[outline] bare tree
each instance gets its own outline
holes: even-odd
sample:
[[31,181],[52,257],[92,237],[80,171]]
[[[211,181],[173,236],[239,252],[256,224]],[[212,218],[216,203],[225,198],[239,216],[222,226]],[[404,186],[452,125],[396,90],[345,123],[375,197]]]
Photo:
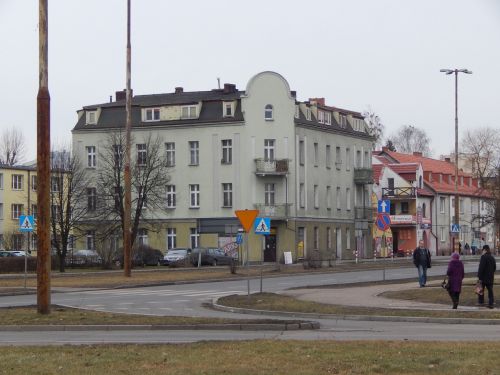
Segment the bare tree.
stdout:
[[424,130],[415,127],[411,125],[405,125],[400,127],[398,131],[389,138],[389,139],[397,150],[402,153],[406,153],[410,154],[414,152],[421,152],[425,156],[431,156],[430,139]]
[[59,259],[59,268],[60,272],[65,272],[65,261],[72,236],[82,232],[79,227],[87,212],[87,205],[85,204],[86,194],[86,169],[83,168],[78,158],[72,154],[70,148],[62,147],[51,152],[51,221],[52,247],[56,249],[57,255]]
[[362,114],[371,134],[375,140],[373,144],[373,148],[374,150],[378,148],[382,145],[385,127],[380,118],[370,107],[369,109],[362,113]]
[[[138,234],[139,226],[145,222],[149,228],[154,228],[158,213],[165,212],[166,200],[166,186],[170,180],[169,172],[163,150],[164,146],[161,139],[150,134],[135,144],[135,156],[132,161],[132,185],[131,242],[133,246]],[[108,236],[123,233],[124,219],[124,157],[126,144],[125,139],[125,134],[120,132],[109,133],[106,146],[102,147],[99,156],[100,164],[96,179],[96,191],[97,195],[92,220],[99,225],[101,236]]]
[[0,137],[0,164],[14,165],[18,163],[23,159],[25,150],[25,140],[22,132],[13,126],[12,128],[3,131]]

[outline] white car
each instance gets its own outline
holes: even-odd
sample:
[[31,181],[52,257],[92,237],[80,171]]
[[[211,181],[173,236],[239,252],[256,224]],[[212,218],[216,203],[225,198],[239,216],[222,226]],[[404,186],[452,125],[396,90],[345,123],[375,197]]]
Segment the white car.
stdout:
[[26,252],[24,251],[11,251],[12,255],[15,256],[26,256]]
[[163,265],[169,265],[180,262],[189,260],[188,259],[188,257],[191,252],[191,249],[185,248],[178,248],[174,249],[168,250],[166,254],[163,259]]

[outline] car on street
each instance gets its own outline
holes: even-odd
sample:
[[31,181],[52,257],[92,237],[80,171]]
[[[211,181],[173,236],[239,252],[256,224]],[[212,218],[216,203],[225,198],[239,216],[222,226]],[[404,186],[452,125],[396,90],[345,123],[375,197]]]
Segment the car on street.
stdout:
[[214,266],[221,265],[230,265],[234,258],[226,254],[223,249],[219,248],[195,248],[191,253],[191,262],[194,266],[198,266],[199,260],[201,265],[210,265]]
[[24,251],[11,251],[11,253],[15,256],[26,256],[26,252]]
[[162,264],[167,266],[176,264],[179,265],[187,263],[189,260],[189,256],[191,252],[191,249],[187,248],[174,248],[176,249],[172,249],[168,250],[163,259]]
[[12,257],[16,255],[12,254],[12,252],[8,251],[0,251],[0,257]]
[[102,263],[102,259],[99,255],[95,250],[79,250],[72,253],[68,253],[65,259],[66,265],[77,265],[84,266],[82,265],[88,266],[99,265]]
[[[164,254],[159,250],[151,247],[147,245],[140,245],[136,248],[132,249],[132,266],[154,266],[161,265],[163,262]],[[119,249],[119,250],[113,259],[113,261],[116,265],[121,267],[123,263],[123,249]]]

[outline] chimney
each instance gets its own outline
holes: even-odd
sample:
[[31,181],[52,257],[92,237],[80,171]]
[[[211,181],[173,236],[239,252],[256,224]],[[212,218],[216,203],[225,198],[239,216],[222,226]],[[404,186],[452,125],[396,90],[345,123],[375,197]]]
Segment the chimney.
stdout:
[[312,103],[316,103],[316,104],[321,106],[325,106],[325,98],[311,98],[308,100]]
[[116,101],[126,100],[126,89],[125,89],[121,91],[116,91],[115,95],[116,97]]
[[414,157],[415,156],[422,157],[422,152],[413,152]]
[[451,161],[450,157],[445,157],[445,162],[451,163]]
[[236,88],[236,84],[224,83],[224,87],[223,92],[226,93],[233,93],[237,91]]
[[293,90],[291,92],[290,90],[290,95],[294,98],[296,98],[296,92],[297,91]]
[[175,87],[175,94],[178,94],[183,93],[183,87]]

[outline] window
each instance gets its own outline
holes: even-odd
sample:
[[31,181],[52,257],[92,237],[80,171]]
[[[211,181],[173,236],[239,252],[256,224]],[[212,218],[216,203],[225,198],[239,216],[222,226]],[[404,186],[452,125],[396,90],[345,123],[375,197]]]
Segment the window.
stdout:
[[197,228],[190,228],[190,244],[192,249],[197,248],[199,245],[199,234]]
[[96,146],[86,146],[87,160],[87,167],[91,168],[95,168],[96,166]]
[[3,189],[3,173],[0,173],[0,189]]
[[[364,151],[364,167],[366,168],[370,168],[371,166],[371,162],[370,153],[368,151]],[[420,180],[421,182],[421,177]],[[420,187],[422,187],[421,185]]]
[[300,140],[299,143],[299,161],[300,165],[304,165],[305,163],[305,145],[303,140]]
[[[4,219],[3,218],[3,203],[0,203],[0,220]],[[1,242],[0,244],[1,246]]]
[[190,208],[199,208],[200,204],[200,197],[199,184],[191,184],[189,185],[190,195]]
[[191,106],[183,106],[181,110],[181,118],[185,119],[190,118],[196,118],[197,116],[197,106],[193,105]]
[[356,168],[361,168],[362,165],[361,164],[362,160],[361,162],[361,152],[362,151],[358,150],[356,152],[356,157],[355,164]]
[[167,228],[167,250],[173,249],[177,247],[176,240],[176,229],[174,228]]
[[56,221],[56,222],[60,222],[61,218],[61,211],[60,206],[56,205],[58,204],[55,204],[51,205],[51,215],[52,219]]
[[148,207],[147,194],[143,186],[139,186],[139,188],[138,195],[140,199],[138,203],[140,204],[142,200],[142,207],[143,209],[147,209]]
[[139,245],[148,245],[148,230],[143,228],[140,228],[139,227],[137,236]]
[[86,248],[89,250],[95,250],[95,232],[94,230],[90,230],[86,232]]
[[325,113],[322,111],[318,110],[318,122],[320,123],[324,123],[325,119],[324,120],[325,115],[324,117]]
[[351,233],[350,228],[346,228],[346,249],[349,250],[351,249]]
[[232,207],[232,183],[224,183],[222,184],[223,200],[223,207]]
[[347,117],[345,115],[341,114],[339,116],[339,124],[341,128],[346,128],[347,122]]
[[314,243],[313,245],[315,250],[319,249],[319,229],[318,227],[314,227]]
[[58,176],[55,176],[51,177],[51,191],[54,192],[60,192],[61,188],[61,178]]
[[96,209],[97,197],[96,192],[96,188],[92,187],[91,188],[87,188],[87,209],[90,211],[95,211]]
[[268,121],[273,120],[273,106],[271,104],[267,104],[265,107],[265,120]]
[[440,242],[445,242],[445,227],[440,227]]
[[464,200],[465,199],[461,198],[459,200],[459,210],[460,214],[463,214],[464,212]]
[[326,145],[326,168],[330,169],[331,167],[331,149],[330,145]]
[[199,165],[199,142],[197,141],[189,141],[190,159],[190,165]]
[[327,240],[326,238],[327,245],[327,249],[332,249],[332,243],[331,228],[329,227],[327,227]]
[[318,166],[319,152],[318,147],[318,143],[314,143],[314,166]]
[[13,249],[16,250],[22,250],[23,246],[23,237],[25,237],[21,234],[14,234],[12,237],[13,245]]
[[233,107],[233,103],[231,102],[223,102],[223,117],[233,117],[234,115]]
[[266,183],[265,186],[265,205],[268,206],[274,206],[275,204],[275,184],[271,183]]
[[341,151],[340,147],[336,147],[336,157],[335,161],[336,167],[339,171],[342,163],[341,156]]
[[306,119],[309,121],[311,121],[311,109],[308,107],[306,107]]
[[346,171],[349,171],[351,167],[351,155],[350,148],[346,148]]
[[315,208],[319,208],[319,190],[318,185],[314,185],[313,189],[314,197],[314,206]]
[[295,108],[295,118],[297,118],[297,120],[300,116],[300,109],[299,105],[296,105]]
[[342,188],[338,187],[336,189],[336,206],[337,210],[341,210],[341,189]]
[[114,206],[116,210],[121,210],[123,197],[123,189],[119,186],[115,186],[114,189],[114,195],[113,193],[114,199]]
[[20,217],[23,213],[23,206],[24,205],[15,203],[10,206],[10,209],[12,213],[12,218],[15,219],[19,219],[19,215]]
[[331,113],[329,112],[325,112],[325,121],[326,125],[331,125]]
[[147,108],[149,109],[145,109],[145,121],[148,122],[156,121],[160,121],[160,108]]
[[232,142],[231,138],[226,140],[222,140],[222,158],[221,163],[224,164],[231,164],[232,162]]
[[351,192],[350,188],[346,188],[346,208],[348,211],[351,210]]
[[167,185],[166,188],[166,204],[167,208],[175,208],[176,206],[176,189],[175,185]]
[[407,202],[401,202],[401,213],[404,214],[408,214],[409,212],[409,203]]
[[137,165],[140,166],[145,166],[147,163],[147,145],[145,144],[138,144],[136,145],[137,153]]
[[31,209],[31,213],[33,217],[34,220],[38,219],[37,218],[37,212],[38,214],[37,206],[36,204],[32,204]]
[[275,155],[275,140],[273,139],[265,139],[264,142],[264,157],[265,161],[274,161]]
[[173,142],[167,142],[166,144],[165,142],[166,152],[166,163],[167,167],[171,167],[175,166],[175,143]]
[[331,210],[332,200],[331,194],[332,194],[331,190],[331,186],[327,186],[326,189],[326,206],[327,210]]
[[303,208],[305,207],[305,185],[304,183],[300,183],[299,188],[299,199],[300,207]]
[[22,190],[23,188],[23,175],[13,174],[12,177],[12,190]]
[[422,206],[422,217],[426,218],[427,217],[426,208],[426,203],[423,203]]
[[113,152],[114,164],[115,168],[121,168],[121,167],[123,163],[123,149],[121,144],[117,144],[113,145]]
[[440,213],[445,213],[446,199],[445,197],[440,197],[439,201],[440,203],[439,208],[440,206]]
[[91,125],[96,124],[96,111],[87,111],[86,114],[86,124]]

